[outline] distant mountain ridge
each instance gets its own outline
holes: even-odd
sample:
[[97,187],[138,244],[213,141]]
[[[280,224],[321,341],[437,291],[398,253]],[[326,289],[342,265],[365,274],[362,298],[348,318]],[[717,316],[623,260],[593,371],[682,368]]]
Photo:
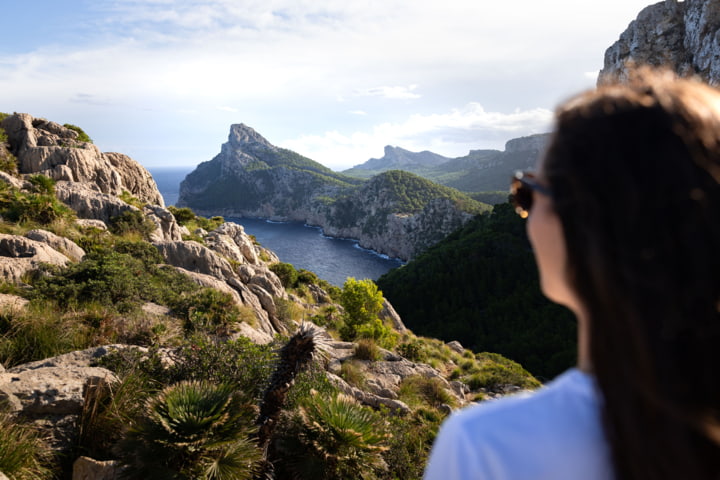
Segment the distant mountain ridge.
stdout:
[[[368,178],[389,170],[404,170],[440,184],[454,188],[467,193],[498,191],[507,191],[510,175],[516,170],[533,169],[549,138],[549,134],[536,134],[530,136],[513,139],[506,143],[504,151],[494,150],[471,150],[465,157],[449,158],[427,151],[415,153],[398,147],[385,146],[385,155],[381,158],[374,158],[341,173],[358,178]],[[506,197],[499,200],[504,201]]]
[[291,151],[273,145],[246,124],[233,124],[227,141],[221,148],[221,152],[210,161],[202,163],[181,182],[178,206],[187,206],[202,214],[257,217],[279,220],[293,220],[321,226],[328,235],[358,239],[361,246],[407,260],[464,224],[475,214],[489,209],[488,205],[480,203],[457,191],[431,182],[406,172],[387,172],[369,181],[337,173],[310,159]]

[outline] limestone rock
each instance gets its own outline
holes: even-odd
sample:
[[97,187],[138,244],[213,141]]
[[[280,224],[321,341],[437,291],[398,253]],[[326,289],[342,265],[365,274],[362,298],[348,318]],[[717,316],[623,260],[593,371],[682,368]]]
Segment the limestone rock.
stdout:
[[245,233],[243,226],[230,222],[225,222],[216,229],[215,232],[231,237],[240,250],[246,262],[253,265],[258,264],[259,260],[255,246],[250,236]]
[[25,114],[15,114],[7,117],[0,124],[6,131],[12,152],[17,157],[20,173],[27,174],[44,174],[56,180],[82,183],[100,192],[117,196],[125,190],[142,201],[163,206],[163,200],[151,175],[141,165],[124,155],[112,153],[103,154],[94,144],[78,141],[78,133],[59,124]]
[[70,239],[56,235],[53,233],[45,230],[35,229],[27,232],[25,235],[28,239],[35,240],[47,244],[56,250],[62,253],[72,260],[79,261],[84,257],[85,251]]
[[262,345],[271,343],[273,341],[273,337],[267,333],[256,329],[246,323],[242,322],[238,327],[238,332],[230,338],[235,339],[240,336],[243,336],[248,338],[255,343]]
[[93,219],[76,219],[75,223],[79,226],[83,228],[94,228],[102,231],[106,231],[108,229],[106,223],[101,220]]
[[79,218],[100,220],[106,223],[113,217],[117,216],[128,210],[136,209],[113,195],[98,192],[89,184],[61,181],[56,184],[55,189],[57,198],[75,211]]
[[167,241],[165,242],[156,242],[155,245],[163,256],[168,264],[194,272],[201,273],[225,280],[236,277],[232,267],[229,262],[205,246],[195,241]]
[[22,281],[22,277],[27,273],[40,267],[40,264],[45,263],[61,266],[65,266],[70,259],[48,245],[34,240],[19,236],[0,234],[0,276],[7,281],[18,283]]
[[25,187],[25,185],[23,181],[5,172],[0,171],[0,181],[9,185],[17,189],[21,189]]
[[401,318],[394,308],[387,299],[383,299],[382,309],[379,315],[380,319],[391,322],[394,329],[398,331],[399,334],[407,333],[408,331]]
[[102,157],[106,159],[118,173],[121,179],[123,189],[128,191],[131,195],[148,204],[164,207],[164,201],[155,181],[150,173],[138,163],[126,155],[112,152],[102,153]]
[[0,311],[8,310],[13,311],[17,311],[23,309],[29,302],[28,300],[22,297],[14,295],[6,294],[0,294]]
[[147,205],[142,209],[146,216],[156,225],[156,229],[150,236],[150,241],[154,242],[163,241],[182,241],[182,231],[173,214],[167,209],[158,205]]
[[0,472],[0,480],[9,480],[7,476],[2,472]]
[[20,366],[8,370],[0,375],[0,390],[19,399],[22,405],[23,414],[32,416],[53,415],[79,415],[82,410],[84,390],[89,381],[117,381],[115,375],[107,369],[96,367],[46,367],[35,369],[25,369]]
[[446,344],[449,348],[457,353],[461,354],[464,353],[464,348],[460,343],[460,342],[455,340],[447,343]]
[[688,0],[681,2],[674,0],[667,0],[644,8],[620,36],[619,40],[605,51],[604,66],[598,77],[599,85],[616,78],[626,79],[628,74],[628,62],[641,65],[662,66],[667,67],[682,75],[697,75],[712,85],[720,85],[720,57],[717,53],[720,46],[720,3],[711,1],[699,0]]
[[207,234],[204,238],[206,245],[211,249],[220,255],[235,263],[242,264],[246,262],[245,257],[237,244],[230,236],[214,231]]
[[231,295],[237,304],[244,304],[239,293],[225,282],[211,275],[204,274],[190,271],[180,267],[173,267],[182,273],[186,275],[197,284],[203,287],[212,288]]
[[407,404],[399,400],[382,397],[369,392],[366,392],[350,385],[341,378],[331,372],[325,372],[331,383],[337,387],[341,392],[354,398],[361,403],[375,408],[386,407],[395,412],[402,415],[410,413],[411,411]]
[[92,459],[88,457],[80,456],[73,464],[73,471],[72,480],[115,480],[118,478],[121,468],[119,461],[112,460],[108,461],[100,461]]

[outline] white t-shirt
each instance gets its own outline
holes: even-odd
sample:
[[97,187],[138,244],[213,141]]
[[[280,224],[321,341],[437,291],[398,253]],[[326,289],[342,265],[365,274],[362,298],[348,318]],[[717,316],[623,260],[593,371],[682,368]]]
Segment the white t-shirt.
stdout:
[[609,449],[605,439],[601,422],[600,397],[593,377],[573,368],[533,394],[505,398],[480,404],[460,410],[445,421],[434,444],[423,480],[477,480],[481,479],[504,480],[610,480],[614,478]]

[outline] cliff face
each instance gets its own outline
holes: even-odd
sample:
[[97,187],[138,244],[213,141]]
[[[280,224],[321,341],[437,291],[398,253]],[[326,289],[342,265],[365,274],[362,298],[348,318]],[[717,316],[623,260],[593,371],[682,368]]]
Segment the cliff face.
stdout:
[[[459,227],[472,216],[468,211],[478,212],[484,207],[469,199],[460,200],[453,198],[461,195],[414,176],[382,175],[376,180],[365,181],[339,174],[294,152],[274,146],[252,129],[242,124],[231,125],[228,142],[223,145],[219,154],[210,161],[200,164],[181,184],[178,206],[187,206],[204,215],[245,216],[300,221],[321,226],[328,235],[358,239],[363,247],[407,260]],[[410,201],[407,192],[416,192]]]
[[666,0],[643,9],[638,16],[621,35],[618,41],[606,50],[604,67],[601,71],[598,80],[599,84],[614,78],[624,79],[627,75],[626,63],[631,62],[656,66],[665,66],[682,75],[697,75],[710,84],[720,84],[720,2],[703,0],[688,0],[681,2],[674,0]]

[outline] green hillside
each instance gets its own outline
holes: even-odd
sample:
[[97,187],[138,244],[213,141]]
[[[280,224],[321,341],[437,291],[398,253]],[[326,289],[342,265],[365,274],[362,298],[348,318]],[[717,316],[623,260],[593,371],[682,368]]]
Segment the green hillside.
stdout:
[[524,221],[517,217],[508,203],[495,206],[491,214],[481,215],[403,267],[394,270],[381,277],[377,283],[409,328],[419,335],[432,336],[446,341],[459,340],[466,347],[478,351],[498,352],[520,363],[535,375],[551,378],[574,364],[576,327],[572,315],[565,309],[550,302],[540,294],[536,267],[525,232]]

